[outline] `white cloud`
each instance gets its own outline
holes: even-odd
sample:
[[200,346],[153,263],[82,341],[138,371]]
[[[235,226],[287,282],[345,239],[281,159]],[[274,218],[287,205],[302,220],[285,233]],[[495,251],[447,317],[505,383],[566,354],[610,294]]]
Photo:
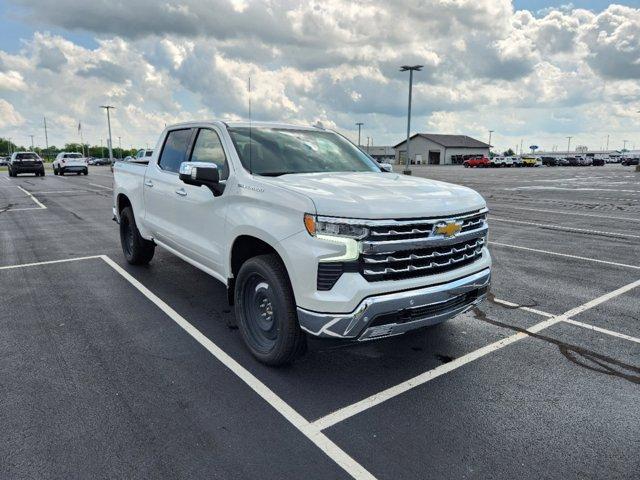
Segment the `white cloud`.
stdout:
[[18,126],[24,123],[24,119],[15,109],[13,105],[5,100],[0,99],[0,128],[2,128]]
[[[96,48],[86,48],[60,36],[40,32],[25,40],[19,53],[0,52],[0,95],[17,108],[35,129],[46,113],[55,143],[75,139],[74,125],[81,119],[92,142],[104,136],[105,122],[98,105],[108,101],[116,105],[113,124],[115,134],[127,139],[124,144],[152,142],[165,123],[196,117],[244,118],[248,111],[248,77],[252,79],[253,118],[313,123],[318,119],[343,131],[351,131],[355,121],[364,121],[366,133],[380,143],[395,143],[403,136],[407,98],[407,74],[398,72],[400,64],[424,64],[424,70],[415,75],[413,111],[416,129],[484,136],[489,128],[496,130],[494,143],[512,146],[524,135],[533,137],[524,143],[553,143],[566,134],[600,139],[603,131],[625,138],[637,133],[640,85],[640,9],[612,5],[598,14],[569,6],[537,12],[515,11],[509,0],[380,0],[357,4],[346,0],[246,0],[176,1],[131,0],[127,2],[60,0],[55,3],[35,0],[14,0],[27,18],[59,29],[91,31],[97,40]],[[599,117],[584,119],[596,111]]]

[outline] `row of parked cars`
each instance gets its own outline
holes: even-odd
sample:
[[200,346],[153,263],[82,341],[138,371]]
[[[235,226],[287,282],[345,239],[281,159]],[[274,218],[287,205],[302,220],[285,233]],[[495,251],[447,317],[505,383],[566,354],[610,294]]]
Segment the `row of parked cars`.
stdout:
[[463,165],[466,168],[493,168],[508,167],[571,166],[603,166],[607,163],[619,163],[623,165],[639,165],[640,157],[596,157],[584,155],[565,157],[537,156],[532,155],[516,156],[496,156],[491,158],[481,155],[472,155],[464,160]]
[[[15,152],[9,157],[4,157],[0,165],[7,166],[9,177],[15,177],[20,174],[28,173],[32,173],[38,176],[45,176],[45,171],[44,162],[38,154],[34,152],[23,151],[25,152]],[[52,170],[55,175],[63,175],[67,173],[71,173],[88,175],[88,162],[80,153],[72,152],[60,152],[52,163]]]

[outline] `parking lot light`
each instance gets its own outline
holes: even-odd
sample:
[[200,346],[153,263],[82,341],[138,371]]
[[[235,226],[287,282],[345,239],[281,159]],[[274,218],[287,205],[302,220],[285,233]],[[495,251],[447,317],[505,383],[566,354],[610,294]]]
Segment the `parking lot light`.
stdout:
[[413,72],[416,71],[420,71],[424,67],[421,65],[417,65],[411,66],[405,65],[400,68],[400,72],[408,71],[410,72],[409,77],[408,111],[407,126],[407,136],[406,159],[405,170],[402,172],[406,175],[411,175],[410,164],[410,133],[411,111],[412,92]]

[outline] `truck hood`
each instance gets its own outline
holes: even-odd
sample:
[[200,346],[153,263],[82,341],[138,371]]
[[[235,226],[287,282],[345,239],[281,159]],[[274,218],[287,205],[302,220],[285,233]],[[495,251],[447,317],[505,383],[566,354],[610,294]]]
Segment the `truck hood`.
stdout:
[[304,194],[313,201],[319,215],[372,219],[395,218],[412,218],[451,215],[483,208],[486,204],[483,198],[475,191],[465,187],[428,179],[391,173],[363,172],[339,172],[333,173],[291,174],[267,179],[269,183]]

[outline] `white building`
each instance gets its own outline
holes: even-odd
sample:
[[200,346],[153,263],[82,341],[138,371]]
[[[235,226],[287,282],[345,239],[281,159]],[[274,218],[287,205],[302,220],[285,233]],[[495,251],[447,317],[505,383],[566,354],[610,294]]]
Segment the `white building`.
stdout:
[[[422,164],[441,165],[461,164],[467,156],[474,155],[480,155],[489,156],[490,145],[465,135],[447,135],[439,134],[417,133],[410,137],[411,147],[411,164]],[[406,139],[393,147],[395,150],[395,163],[404,163],[406,160]]]
[[393,163],[395,156],[395,151],[393,147],[389,146],[362,146],[362,150],[369,154],[372,157],[379,162],[384,163]]

